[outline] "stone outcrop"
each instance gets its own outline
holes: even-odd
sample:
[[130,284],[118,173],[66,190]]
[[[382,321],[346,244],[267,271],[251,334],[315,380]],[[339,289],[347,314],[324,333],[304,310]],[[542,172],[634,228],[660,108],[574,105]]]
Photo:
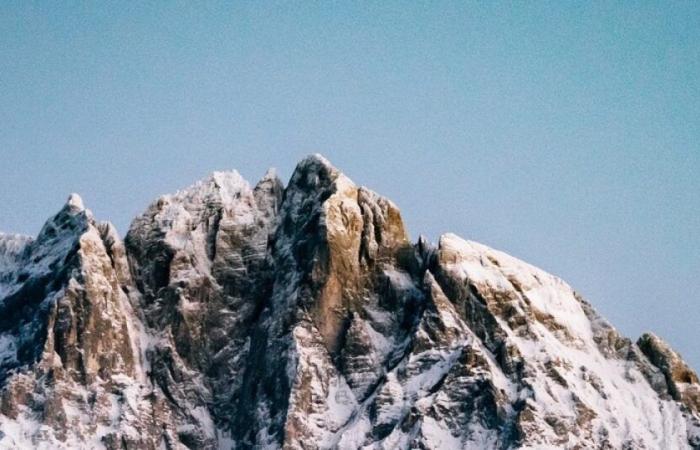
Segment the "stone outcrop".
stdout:
[[636,344],[620,334],[562,280],[500,252],[446,233],[435,247],[422,237],[412,244],[396,204],[351,181],[318,154],[300,161],[286,188],[272,170],[252,187],[235,172],[218,172],[180,192],[157,199],[132,224],[123,242],[110,224],[97,222],[75,194],[35,238],[0,234],[0,448],[217,449],[283,448],[287,449],[638,448],[700,448],[700,382],[688,365],[659,338],[647,333]]

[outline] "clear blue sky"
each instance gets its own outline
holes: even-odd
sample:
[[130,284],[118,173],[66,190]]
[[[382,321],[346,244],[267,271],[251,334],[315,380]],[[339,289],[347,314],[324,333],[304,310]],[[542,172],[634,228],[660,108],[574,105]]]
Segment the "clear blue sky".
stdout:
[[582,292],[614,324],[633,339],[648,328],[660,334],[700,369],[700,274],[700,2],[480,2],[352,2],[206,3],[205,7],[183,2],[21,2],[0,4],[0,230],[35,234],[46,218],[60,207],[70,191],[79,192],[99,218],[112,220],[124,234],[130,220],[158,195],[176,190],[215,170],[236,168],[252,182],[274,165],[285,179],[302,156],[320,151],[353,179],[393,199],[401,208],[414,238],[421,232],[434,239],[446,230],[500,248],[563,277]]

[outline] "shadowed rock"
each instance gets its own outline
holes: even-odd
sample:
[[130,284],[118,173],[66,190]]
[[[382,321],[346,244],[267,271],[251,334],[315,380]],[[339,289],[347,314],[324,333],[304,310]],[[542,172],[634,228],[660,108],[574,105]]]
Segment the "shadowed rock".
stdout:
[[132,224],[123,243],[111,224],[97,222],[74,193],[59,213],[47,221],[36,239],[0,234],[0,447],[6,448],[211,449],[283,449],[640,448],[700,448],[700,387],[696,373],[660,339],[648,333],[635,344],[620,334],[562,280],[506,254],[446,233],[435,247],[422,237],[412,245],[396,205],[352,181],[318,154],[299,162],[286,188],[271,169],[253,188],[236,172],[217,172],[184,190],[158,198]]

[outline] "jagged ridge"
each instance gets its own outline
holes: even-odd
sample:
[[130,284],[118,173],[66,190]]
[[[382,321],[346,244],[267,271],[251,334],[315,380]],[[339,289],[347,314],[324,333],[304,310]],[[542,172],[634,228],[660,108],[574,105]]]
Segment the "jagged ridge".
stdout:
[[411,243],[396,205],[353,182],[317,154],[300,161],[286,188],[272,170],[253,188],[235,172],[219,172],[181,192],[159,198],[133,222],[123,244],[110,224],[97,222],[76,195],[44,227],[36,239],[0,234],[0,448],[346,448],[700,448],[700,385],[696,374],[659,338],[649,333],[635,343],[621,336],[563,281],[505,254],[447,233],[434,248],[423,238]]

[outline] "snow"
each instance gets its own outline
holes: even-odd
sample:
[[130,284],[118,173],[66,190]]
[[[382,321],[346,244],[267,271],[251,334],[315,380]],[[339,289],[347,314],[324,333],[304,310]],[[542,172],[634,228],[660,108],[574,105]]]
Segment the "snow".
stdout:
[[77,211],[81,211],[85,210],[85,207],[82,199],[79,194],[75,193],[71,193],[67,201],[66,205],[70,207],[72,210]]
[[224,430],[216,429],[216,440],[218,444],[218,450],[232,450],[236,447],[236,443],[231,437],[231,433]]
[[19,263],[21,262],[21,257],[24,250],[34,240],[30,236],[15,234],[0,233],[0,273],[4,273],[10,269],[17,268]]
[[[594,335],[615,330],[589,309],[563,280],[504,253],[448,233],[440,238],[435,277],[428,271],[420,284],[408,273],[385,261],[378,268],[397,294],[424,299],[425,312],[398,334],[387,334],[396,319],[395,312],[381,308],[375,291],[361,292],[358,309],[352,312],[351,330],[370,342],[370,350],[360,356],[383,365],[374,372],[347,373],[330,352],[308,311],[297,311],[303,274],[295,265],[294,242],[276,239],[274,254],[281,269],[273,291],[272,306],[285,314],[278,338],[289,344],[280,355],[286,363],[286,374],[276,374],[292,386],[286,415],[275,412],[275,406],[261,401],[251,413],[261,425],[256,438],[260,448],[282,447],[267,425],[276,420],[297,421],[300,443],[323,448],[356,449],[412,448],[471,449],[502,447],[503,430],[481,422],[480,410],[458,423],[460,395],[483,381],[487,391],[473,394],[497,396],[499,418],[511,424],[518,418],[514,405],[523,402],[532,410],[532,426],[539,430],[528,434],[522,448],[545,449],[563,447],[553,443],[562,437],[550,423],[554,418],[566,426],[567,447],[600,447],[603,431],[613,449],[630,444],[652,448],[688,449],[687,436],[700,436],[700,421],[693,422],[677,402],[659,396],[647,382],[637,363],[613,352],[603,352]],[[66,442],[59,441],[53,429],[39,422],[32,411],[20,405],[16,420],[0,414],[0,448],[102,448],[101,437],[116,431],[137,438],[140,418],[154,416],[150,395],[159,389],[151,384],[148,350],[172,345],[172,336],[146,327],[138,291],[131,285],[98,311],[106,322],[124,321],[136,361],[134,374],[119,373],[88,387],[62,381],[56,385],[69,392],[58,400],[71,425]],[[207,250],[211,219],[215,214],[222,228],[246,230],[264,218],[250,185],[236,172],[219,172],[175,194],[164,196],[150,206],[143,223],[155,228],[175,254],[170,282],[211,275],[215,263],[237,270],[247,256],[233,252],[225,261],[213,260]],[[100,247],[101,235],[80,197],[73,193],[59,214],[48,221],[36,240],[28,237],[0,234],[0,301],[20,287],[19,270],[33,278],[47,274],[76,247]],[[359,232],[348,227],[350,215],[362,213],[357,204],[357,186],[320,155],[312,155],[299,164],[311,189],[320,182],[319,171],[327,170],[332,182],[330,198],[313,206],[313,213],[338,214],[325,222],[329,235]],[[237,448],[231,432],[217,427],[207,403],[210,394],[205,375],[187,367],[175,351],[175,364],[190,381],[186,388],[207,399],[204,403],[179,404],[188,420],[172,420],[180,430],[200,431],[221,449]],[[80,252],[82,282],[106,296],[117,284],[108,276],[91,276],[106,264],[106,255]],[[292,188],[285,195],[284,213],[296,224],[304,224],[310,192]],[[0,367],[17,363],[18,336],[4,331],[0,335]],[[469,286],[462,298],[448,298],[440,287],[446,278],[457,286]],[[522,358],[522,372],[507,368],[498,346],[512,350],[515,358]],[[490,328],[477,335],[470,327],[486,326],[468,315],[477,300]],[[241,353],[231,356],[230,363],[244,365],[251,344],[248,337]],[[192,312],[204,304],[180,297],[177,309]],[[57,353],[48,351],[41,363],[60,369],[61,363]],[[252,247],[266,256],[266,227]],[[90,394],[100,398],[100,418],[87,405]],[[65,292],[59,289],[45,299],[49,304]],[[378,426],[386,427],[386,437],[376,438]],[[357,381],[369,380],[366,389],[357,389]],[[590,409],[589,423],[577,421]],[[80,289],[76,276],[67,287]],[[53,393],[35,391],[45,400]],[[236,312],[223,308],[220,313],[234,316]],[[272,170],[262,180],[276,178]]]
[[210,414],[208,410],[203,407],[199,406],[190,411],[192,415],[202,427],[205,433],[208,438],[213,439],[216,437],[217,432]]
[[0,367],[1,367],[17,363],[17,337],[8,333],[0,334]]
[[33,240],[31,237],[22,235],[0,233],[0,300],[8,294],[14,289],[17,273],[24,264],[24,258]]
[[[620,448],[627,441],[641,440],[653,448],[687,448],[686,422],[676,402],[660,399],[637,368],[627,361],[606,358],[593,340],[592,325],[570,287],[559,279],[503,253],[473,242],[465,241],[453,235],[445,235],[440,242],[440,252],[448,262],[446,268],[459,279],[468,280],[485,290],[513,292],[512,281],[516,281],[522,292],[532,306],[551,315],[577,338],[576,342],[568,342],[540,323],[532,324],[538,333],[535,340],[519,336],[503,320],[498,322],[508,334],[508,339],[517,346],[526,362],[536,367],[543,361],[560,361],[566,366],[559,371],[568,383],[567,387],[552,382],[545,376],[532,377],[530,381],[537,409],[543,414],[574,420],[576,415],[571,395],[576,394],[580,402],[594,410],[597,416],[593,421],[594,426],[619,423],[610,427],[609,439],[613,447]],[[602,383],[606,398],[580,375],[583,367],[589,375],[594,374]]]
[[421,424],[421,433],[428,442],[431,448],[445,450],[462,450],[464,446],[460,440],[451,435],[450,431],[445,426],[445,425],[428,416],[424,418]]
[[[676,402],[659,398],[634,363],[604,356],[593,339],[593,328],[601,325],[591,323],[571,288],[560,279],[507,255],[477,243],[462,240],[453,234],[441,238],[440,250],[445,269],[455,278],[471,282],[488,292],[507,291],[519,298],[524,308],[530,307],[552,316],[555,321],[566,328],[575,339],[565,339],[561,333],[536,320],[530,324],[535,336],[520,336],[503,319],[497,317],[499,327],[507,334],[507,340],[519,350],[531,373],[524,387],[504,373],[494,357],[448,306],[437,309],[439,318],[449,328],[467,331],[446,349],[435,347],[418,354],[411,354],[387,375],[383,386],[362,404],[350,423],[340,430],[337,442],[338,448],[409,448],[413,439],[418,439],[429,448],[479,449],[496,447],[499,438],[496,430],[488,430],[476,422],[469,425],[467,442],[455,437],[440,418],[424,415],[413,430],[403,431],[397,427],[380,443],[364,446],[371,427],[367,409],[379,394],[394,399],[377,411],[376,423],[396,423],[412,406],[425,411],[441,393],[428,394],[454,365],[464,346],[471,346],[484,355],[489,366],[486,372],[496,389],[505,394],[511,403],[523,399],[533,406],[541,431],[535,438],[537,444],[527,444],[522,448],[553,449],[562,446],[546,442],[555,442],[558,437],[542,419],[551,416],[568,423],[569,430],[577,430],[578,407],[588,407],[594,412],[589,435],[584,430],[568,435],[568,445],[596,446],[597,433],[604,425],[608,430],[607,439],[615,449],[631,443],[644,443],[650,448],[688,448],[687,437],[696,433]],[[395,285],[408,289],[412,283],[401,271],[384,270]],[[568,386],[557,385],[546,373],[545,363],[558,369]],[[424,333],[419,325],[417,337]]]
[[392,285],[398,290],[408,290],[417,289],[412,279],[408,273],[402,271],[388,265],[383,272],[385,276],[389,279]]
[[[309,426],[318,427],[317,423],[322,423],[331,430],[336,430],[346,423],[357,407],[357,402],[353,393],[346,381],[335,369],[327,353],[322,350],[317,340],[318,330],[310,330],[308,325],[295,327],[293,334],[295,345],[295,350],[298,356],[296,360],[296,367],[290,369],[296,387],[309,376],[312,380],[308,386],[311,390],[313,397],[324,399],[325,410],[312,414],[308,418]],[[294,414],[294,399],[290,403],[288,414]],[[331,439],[332,435],[327,435],[324,439]],[[326,434],[319,429],[319,435]]]
[[380,356],[380,360],[382,360],[393,350],[394,346],[394,340],[385,336],[374,329],[371,324],[363,322],[364,326],[364,331],[368,334],[373,345],[376,351]]
[[[3,432],[0,436],[0,449],[42,448],[35,446],[30,437],[39,431],[41,425],[37,421],[27,418],[23,415],[19,415],[18,420],[11,420],[0,413],[0,430]],[[46,442],[42,444],[46,450],[51,447],[51,443]]]
[[25,278],[35,278],[51,274],[54,266],[60,261],[75,247],[79,238],[92,221],[92,213],[83,206],[78,196],[74,194],[69,197],[68,202],[55,216],[48,220],[36,238],[18,235],[0,234],[0,301],[18,289],[21,285],[17,280],[20,269]]

